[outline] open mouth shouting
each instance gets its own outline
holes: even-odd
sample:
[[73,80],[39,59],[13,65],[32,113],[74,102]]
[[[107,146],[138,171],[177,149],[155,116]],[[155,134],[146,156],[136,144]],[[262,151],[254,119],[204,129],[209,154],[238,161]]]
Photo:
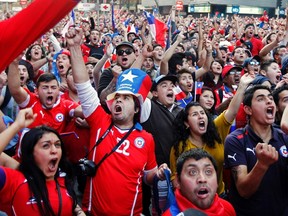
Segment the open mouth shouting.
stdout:
[[204,120],[200,120],[198,124],[200,130],[202,131],[206,131],[205,122]]
[[58,158],[55,158],[51,159],[48,163],[48,171],[52,173],[56,173],[58,167],[59,161],[59,159]]
[[274,113],[274,109],[276,108],[272,107],[268,107],[266,110],[266,116],[270,119],[274,119],[274,115],[275,117]]
[[128,63],[128,58],[126,57],[122,57],[121,60],[121,65],[123,66],[127,66],[129,62]]
[[197,192],[197,197],[201,199],[204,199],[208,197],[209,195],[209,191],[207,187],[201,187]]
[[119,113],[123,112],[122,111],[122,107],[119,105],[115,105],[114,110],[116,114]]
[[172,92],[169,92],[166,96],[169,100],[173,100],[174,102],[175,99],[173,90]]
[[54,103],[55,105],[55,100],[53,96],[51,95],[46,97],[45,106],[49,108],[52,107],[53,107]]

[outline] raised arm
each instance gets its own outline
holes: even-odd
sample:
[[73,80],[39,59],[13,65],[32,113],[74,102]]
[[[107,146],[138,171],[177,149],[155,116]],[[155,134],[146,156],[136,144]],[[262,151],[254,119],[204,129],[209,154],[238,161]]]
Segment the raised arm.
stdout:
[[112,43],[108,44],[107,44],[105,48],[106,52],[98,62],[93,69],[93,77],[96,88],[97,90],[99,82],[101,73],[101,71],[106,62],[109,58],[111,58],[112,53],[114,48],[112,44]]
[[279,42],[280,42],[284,39],[284,35],[283,32],[278,32],[277,35],[276,39],[270,43],[266,45],[260,50],[259,55],[260,57],[264,57],[272,50],[278,46]]
[[8,78],[8,85],[10,92],[16,103],[20,104],[24,102],[27,98],[28,97],[28,93],[25,91],[23,87],[21,87],[20,81],[20,77],[18,67],[19,58],[16,58],[9,66],[9,71],[7,76]]
[[81,50],[81,46],[83,37],[83,30],[79,28],[69,28],[69,29],[66,35],[66,39],[71,55],[71,65],[73,72],[74,83],[83,83],[88,81],[89,79],[88,73],[86,72],[86,68],[83,59],[83,55]]
[[27,109],[20,110],[18,114],[14,123],[13,123],[6,129],[0,134],[0,154],[2,153],[5,148],[9,143],[12,138],[22,129],[27,127],[33,122],[36,117],[37,114],[33,114],[32,108],[25,108]]
[[168,48],[165,52],[160,64],[160,74],[164,74],[164,75],[168,74],[169,69],[168,62],[172,55],[173,55],[174,51],[178,45],[180,43],[181,43],[184,38],[183,32],[180,32],[178,35],[176,40],[171,47]]
[[228,122],[232,122],[235,118],[238,112],[240,106],[243,100],[245,91],[248,85],[254,80],[255,76],[255,75],[252,71],[251,74],[247,73],[242,76],[240,80],[240,83],[236,92],[236,93],[230,103],[228,108],[225,113],[225,117]]
[[203,66],[197,70],[196,71],[195,75],[197,79],[204,75],[204,74],[210,70],[210,67],[213,60],[212,53],[212,48],[211,41],[207,40],[206,39],[205,46],[205,50],[206,56]]

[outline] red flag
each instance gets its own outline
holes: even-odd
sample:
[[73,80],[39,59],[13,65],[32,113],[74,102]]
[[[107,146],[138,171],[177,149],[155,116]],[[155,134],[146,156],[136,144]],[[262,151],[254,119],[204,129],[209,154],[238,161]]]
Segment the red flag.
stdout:
[[163,47],[165,47],[166,39],[166,32],[168,29],[165,23],[161,21],[148,12],[144,11],[144,13],[147,19],[150,29],[153,39],[159,44]]
[[183,92],[179,86],[175,86],[173,89],[173,91],[175,95],[176,100],[178,101],[183,99],[186,98],[186,94]]

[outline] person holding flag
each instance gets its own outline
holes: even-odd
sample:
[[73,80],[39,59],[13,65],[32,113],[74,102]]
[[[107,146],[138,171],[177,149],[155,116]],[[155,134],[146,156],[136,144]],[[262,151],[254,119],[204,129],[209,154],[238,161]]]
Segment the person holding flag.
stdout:
[[191,92],[192,92],[194,83],[193,76],[192,72],[187,69],[181,69],[177,74],[177,81],[178,85],[175,86],[173,90],[174,91],[176,100],[180,107],[185,108],[187,104],[191,102],[193,100],[193,96]]
[[177,140],[171,150],[170,157],[171,179],[175,187],[178,183],[175,181],[176,165],[176,160],[182,153],[194,148],[202,148],[213,156],[217,163],[218,169],[217,173],[218,185],[218,193],[221,197],[225,197],[225,190],[223,179],[224,146],[224,141],[229,132],[232,123],[236,116],[244,95],[245,90],[254,78],[254,74],[244,74],[241,79],[239,87],[227,110],[220,114],[214,121],[206,109],[201,106],[198,102],[190,102],[183,110],[179,112],[173,123],[176,135],[176,140]]
[[150,28],[150,32],[152,36],[152,37],[156,43],[160,44],[162,47],[166,47],[166,32],[168,29],[165,23],[158,19],[159,18],[154,17],[154,15],[148,12],[144,11],[144,14],[147,19]]

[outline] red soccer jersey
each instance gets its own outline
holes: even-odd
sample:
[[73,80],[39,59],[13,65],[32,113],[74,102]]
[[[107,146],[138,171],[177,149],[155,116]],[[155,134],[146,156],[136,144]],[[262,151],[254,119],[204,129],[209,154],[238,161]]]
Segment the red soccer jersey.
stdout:
[[[64,133],[61,137],[65,145],[65,148],[68,159],[73,163],[75,163],[79,161],[79,159],[84,157],[88,151],[89,147],[90,135],[90,129],[77,126],[75,122],[76,118],[71,118],[73,119],[68,119],[67,124],[64,130],[65,136]],[[64,92],[61,96],[62,99],[68,100],[72,101],[72,100],[69,96],[68,92]]]
[[[83,199],[83,209],[87,209],[90,204],[92,205],[92,215],[114,215],[115,213],[118,215],[139,215],[142,211],[142,179],[144,170],[148,171],[156,168],[155,150],[153,138],[151,134],[143,130],[138,130],[134,129],[132,133],[123,142],[117,150],[113,153],[102,163],[97,171],[96,176],[91,179],[88,179]],[[108,128],[111,122],[111,116],[106,113],[101,106],[98,106],[94,112],[86,119],[91,127],[90,132],[90,150],[96,142]],[[97,154],[95,160],[96,164],[101,160],[106,153],[110,153],[112,149],[126,133],[121,133],[114,125],[111,130],[99,145],[95,151],[90,153],[90,158],[93,158],[93,153]],[[93,202],[89,204],[89,196],[92,201]],[[92,187],[92,195],[91,193],[90,186]]]
[[37,116],[35,120],[29,127],[30,128],[41,125],[46,125],[54,129],[59,133],[63,132],[66,125],[65,121],[68,116],[69,118],[70,113],[72,113],[75,108],[79,106],[77,103],[68,100],[64,100],[60,98],[55,104],[52,109],[47,109],[43,107],[41,103],[39,98],[35,94],[30,92],[26,90],[29,95],[30,95],[30,99],[27,105],[27,106],[20,108],[25,108],[30,107],[33,109],[33,113],[37,113]]
[[[9,215],[20,215],[39,216],[40,214],[38,210],[36,199],[34,197],[29,188],[27,181],[22,173],[18,171],[7,168],[0,167],[0,169],[4,170],[5,176],[1,175],[0,178],[5,179],[4,187],[0,191],[1,194],[0,199],[0,210],[4,210]],[[58,181],[60,185],[60,189],[62,201],[61,215],[72,215],[72,207],[73,201],[71,197],[69,196],[64,183],[64,178],[59,177]],[[49,196],[50,203],[54,211],[55,215],[58,215],[59,205],[59,200],[58,193],[55,181],[47,181],[46,184]]]

